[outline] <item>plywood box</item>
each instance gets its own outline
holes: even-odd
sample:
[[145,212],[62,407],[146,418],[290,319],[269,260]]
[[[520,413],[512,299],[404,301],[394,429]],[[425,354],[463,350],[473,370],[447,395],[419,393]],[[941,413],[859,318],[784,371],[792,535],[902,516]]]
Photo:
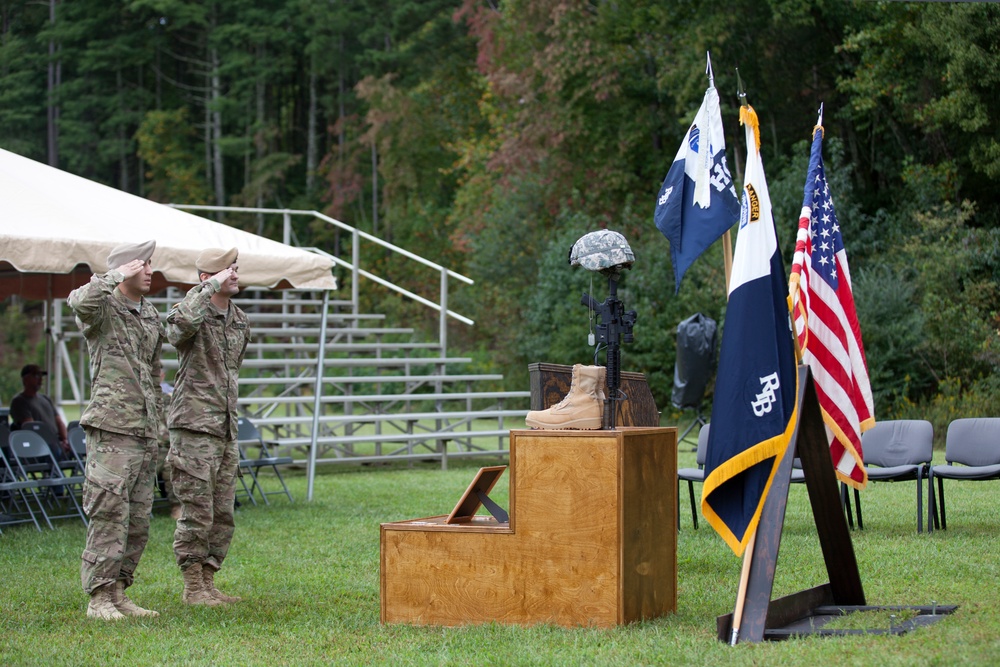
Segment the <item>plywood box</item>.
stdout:
[[676,428],[621,428],[607,431],[511,431],[508,477],[510,488],[509,524],[482,515],[465,524],[445,524],[445,516],[381,524],[381,620],[386,623],[453,625],[493,622],[521,624],[545,623],[607,627],[676,612],[676,539],[677,535]]

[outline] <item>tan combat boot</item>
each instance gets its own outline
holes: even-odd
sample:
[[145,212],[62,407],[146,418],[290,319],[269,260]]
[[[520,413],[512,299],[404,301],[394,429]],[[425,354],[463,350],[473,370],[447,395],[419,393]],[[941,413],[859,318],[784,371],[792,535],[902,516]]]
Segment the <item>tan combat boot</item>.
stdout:
[[87,610],[87,616],[91,618],[95,618],[103,620],[118,620],[126,617],[116,608],[114,601],[114,585],[110,584],[95,589],[91,594]]
[[195,563],[182,570],[184,585],[184,590],[182,594],[182,601],[187,604],[195,605],[218,606],[224,604],[222,601],[215,598],[205,588],[201,563]]
[[603,367],[578,365],[573,366],[571,388],[566,397],[559,403],[545,410],[528,412],[525,423],[531,428],[546,429],[602,429],[603,402],[598,394],[598,380]]
[[214,577],[215,571],[210,567],[203,565],[202,568],[203,581],[205,590],[214,598],[224,603],[229,604],[239,602],[242,598],[238,596],[231,596],[224,593],[215,587],[214,582]]
[[607,399],[604,389],[607,381],[607,370],[605,366],[598,366],[597,391],[597,396],[603,406]]
[[607,397],[604,390],[607,382],[607,370],[605,366],[598,366],[597,391],[597,396],[601,404],[602,428],[604,427],[607,414]]
[[159,613],[153,610],[144,609],[136,604],[126,595],[123,580],[118,580],[114,586],[113,595],[114,606],[125,616],[154,617],[159,616]]

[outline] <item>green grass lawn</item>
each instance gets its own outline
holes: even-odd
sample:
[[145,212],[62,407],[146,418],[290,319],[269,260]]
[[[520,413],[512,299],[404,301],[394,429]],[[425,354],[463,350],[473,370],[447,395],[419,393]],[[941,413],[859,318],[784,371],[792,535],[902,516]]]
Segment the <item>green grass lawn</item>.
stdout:
[[[342,664],[577,665],[909,665],[1000,664],[1000,515],[996,510],[1000,483],[947,483],[949,530],[926,535],[915,532],[913,483],[874,484],[862,494],[866,530],[851,532],[869,604],[959,604],[958,612],[931,626],[902,635],[814,638],[730,647],[715,639],[715,617],[732,611],[741,563],[710,528],[692,529],[685,486],[679,501],[682,523],[678,547],[678,612],[671,616],[612,629],[486,626],[452,628],[384,626],[379,623],[379,523],[447,513],[483,461],[453,461],[445,472],[435,463],[370,469],[339,467],[319,471],[313,503],[305,503],[306,478],[301,470],[288,473],[296,502],[277,500],[269,507],[243,507],[237,514],[237,530],[230,554],[216,583],[245,601],[229,608],[191,608],[180,603],[182,584],[171,551],[173,521],[159,510],[153,518],[150,539],[131,595],[139,604],[160,611],[160,618],[109,623],[87,620],[78,572],[85,531],[79,522],[60,521],[55,531],[10,526],[0,538],[0,665],[299,665]],[[803,485],[792,487],[775,582],[774,598],[825,582],[827,578]],[[492,495],[506,506],[506,475]],[[694,465],[694,454],[682,445],[680,465]]]

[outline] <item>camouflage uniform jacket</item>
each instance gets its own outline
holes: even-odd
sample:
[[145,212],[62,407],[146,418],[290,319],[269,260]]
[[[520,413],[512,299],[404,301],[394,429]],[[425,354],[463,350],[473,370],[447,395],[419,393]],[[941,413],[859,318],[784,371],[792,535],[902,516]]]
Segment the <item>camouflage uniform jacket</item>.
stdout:
[[120,434],[156,439],[159,425],[160,361],[164,332],[156,308],[143,298],[138,313],[131,309],[131,303],[116,287],[122,276],[114,271],[101,275],[94,275],[88,284],[73,291],[67,299],[75,314],[77,323],[88,344],[92,382],[91,401],[81,417],[81,424]]
[[180,363],[168,417],[169,427],[187,429],[233,440],[237,438],[238,426],[237,422],[238,376],[250,337],[249,321],[244,312],[230,300],[228,312],[222,314],[209,300],[220,288],[219,281],[212,279],[192,288],[181,302],[172,308],[168,314],[166,330],[168,341],[177,348]]

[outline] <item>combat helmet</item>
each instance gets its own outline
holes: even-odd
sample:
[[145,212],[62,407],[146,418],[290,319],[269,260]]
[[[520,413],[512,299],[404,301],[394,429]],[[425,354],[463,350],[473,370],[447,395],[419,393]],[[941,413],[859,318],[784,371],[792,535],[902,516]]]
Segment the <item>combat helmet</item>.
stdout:
[[600,230],[586,234],[575,242],[569,253],[569,262],[571,266],[579,266],[592,271],[596,271],[609,278],[617,280],[622,270],[631,268],[635,261],[635,257],[627,241],[620,233],[609,230]]

